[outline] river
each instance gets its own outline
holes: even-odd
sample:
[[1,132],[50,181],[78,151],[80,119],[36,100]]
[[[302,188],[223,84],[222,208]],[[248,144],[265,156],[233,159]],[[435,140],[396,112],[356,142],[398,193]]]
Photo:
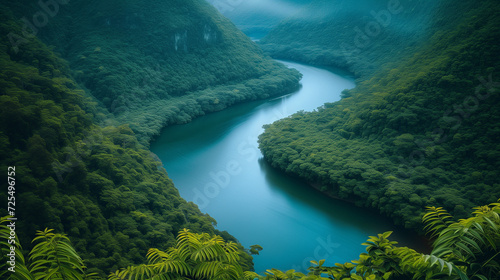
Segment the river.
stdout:
[[182,197],[197,204],[201,210],[218,220],[218,230],[226,230],[237,238],[246,248],[257,243],[264,248],[254,259],[256,273],[261,273],[270,267],[284,270],[293,269],[305,272],[310,265],[309,260],[327,259],[326,265],[332,265],[337,262],[343,263],[357,258],[364,248],[361,244],[371,235],[391,230],[395,232],[391,238],[413,248],[420,248],[424,246],[421,238],[414,233],[394,226],[390,220],[365,209],[358,208],[348,203],[329,198],[300,181],[270,167],[258,149],[257,138],[263,131],[262,126],[288,116],[300,110],[311,111],[325,103],[339,100],[341,91],[355,86],[353,78],[343,73],[330,71],[296,63],[284,62],[287,66],[295,68],[303,74],[301,89],[294,93],[269,100],[245,103],[198,118],[189,124],[167,127],[151,145],[151,150],[160,157],[170,177],[174,182]]

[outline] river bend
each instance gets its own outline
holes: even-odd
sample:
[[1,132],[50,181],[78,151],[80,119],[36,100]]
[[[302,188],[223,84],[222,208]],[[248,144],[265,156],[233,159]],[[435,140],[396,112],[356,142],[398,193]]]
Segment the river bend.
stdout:
[[254,256],[255,270],[260,273],[270,268],[285,270],[293,269],[305,272],[310,265],[309,260],[327,259],[326,265],[357,259],[364,248],[361,244],[370,236],[394,229],[393,238],[405,246],[420,247],[422,242],[416,234],[396,228],[390,220],[365,209],[361,209],[345,202],[334,200],[270,167],[263,159],[257,147],[257,136],[263,132],[262,126],[302,110],[311,111],[325,103],[339,100],[341,91],[355,86],[353,78],[348,76],[309,66],[290,62],[284,62],[287,66],[295,68],[303,74],[301,89],[294,93],[274,99],[240,104],[219,112],[200,117],[188,124],[166,127],[151,146],[151,150],[160,157],[170,177],[174,182],[182,197],[199,205],[200,209],[216,219],[220,230],[226,230],[237,238],[246,247],[257,243],[265,249],[258,256]]

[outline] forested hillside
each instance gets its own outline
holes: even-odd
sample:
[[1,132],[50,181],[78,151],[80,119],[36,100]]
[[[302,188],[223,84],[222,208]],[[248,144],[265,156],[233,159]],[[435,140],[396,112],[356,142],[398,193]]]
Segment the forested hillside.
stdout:
[[[15,165],[17,183],[15,193],[17,225],[16,232],[27,250],[36,230],[51,228],[70,237],[77,251],[85,260],[90,272],[97,272],[103,275],[117,268],[144,262],[147,249],[154,247],[166,249],[174,244],[176,234],[185,227],[195,232],[222,235],[226,241],[237,241],[230,234],[214,230],[215,220],[199,211],[197,206],[182,199],[159,161],[143,144],[164,125],[175,122],[187,122],[194,116],[221,109],[234,103],[279,94],[298,86],[299,74],[263,56],[257,47],[203,1],[160,1],[141,6],[141,13],[138,1],[74,1],[66,5],[50,6],[52,10],[26,5],[30,0],[0,4],[0,149],[2,170]],[[251,257],[238,244],[238,254],[246,271],[252,269]],[[7,206],[7,191],[0,193],[0,200]],[[36,35],[56,46],[48,47],[34,34],[36,25]],[[46,13],[47,23],[42,24],[41,12]],[[7,215],[7,208],[2,206],[0,215]],[[60,58],[53,50],[57,50],[67,61]],[[28,25],[24,19],[35,20]]]
[[[264,157],[276,167],[307,180],[314,186],[331,195],[354,202],[360,206],[375,208],[407,227],[417,228],[425,206],[432,205],[444,206],[460,218],[472,206],[495,201],[500,195],[498,172],[500,168],[500,127],[498,67],[500,61],[498,39],[500,35],[500,8],[496,1],[462,1],[464,5],[449,6],[450,10],[441,8],[431,24],[445,27],[414,47],[414,54],[407,56],[387,69],[380,70],[353,89],[345,91],[341,101],[323,106],[313,113],[301,112],[268,126],[259,141]],[[458,7],[469,7],[473,2],[476,8],[457,11]],[[455,22],[458,18],[460,23],[455,26],[446,21]]]
[[[8,196],[15,197],[16,233],[23,245],[25,260],[17,259],[19,269],[25,262],[35,278],[80,279],[80,271],[95,272],[101,277],[124,267],[109,279],[128,279],[131,274],[146,279],[156,274],[197,279],[215,278],[216,273],[230,279],[300,279],[299,273],[269,270],[265,277],[251,273],[252,259],[232,235],[215,229],[216,221],[182,198],[158,160],[147,148],[148,141],[165,125],[187,122],[193,118],[240,102],[286,93],[298,87],[299,73],[273,61],[206,2],[201,0],[127,1],[26,1],[0,1],[0,170],[15,166],[15,192],[0,191],[0,201],[7,206]],[[326,6],[319,0],[312,3],[319,25],[303,19],[290,19],[291,29],[282,24],[267,40],[265,48],[281,58],[296,59],[317,64],[343,66],[365,79],[353,90],[345,91],[342,100],[309,113],[301,112],[267,127],[259,142],[266,159],[276,167],[303,178],[326,193],[366,207],[375,208],[407,227],[419,228],[425,205],[445,206],[458,218],[465,217],[472,206],[489,204],[500,197],[498,177],[500,153],[499,70],[500,9],[496,0],[448,2],[426,14],[437,2],[424,1],[400,2],[403,7],[386,5],[396,1],[359,2],[377,13],[385,8],[391,16],[390,25],[378,18],[381,29],[377,36],[345,53],[342,42],[355,43],[356,26],[363,28],[374,16],[360,8],[345,14],[335,9],[350,5]],[[394,246],[387,233],[369,239],[366,252],[358,260],[326,269],[318,259],[307,279],[318,279],[323,272],[339,279],[374,279],[381,278],[404,279],[429,272],[450,280],[465,272],[471,279],[498,275],[499,203],[476,208],[473,218],[456,222],[441,208],[431,208],[424,218],[429,232],[439,236],[430,259],[411,250]],[[11,230],[0,220],[1,269],[5,268]],[[30,243],[37,230],[42,230],[34,244]],[[352,25],[335,24],[352,18]],[[54,254],[54,245],[67,249]],[[135,265],[145,262],[150,247],[149,265]],[[0,217],[9,213],[2,205]],[[28,279],[18,272],[15,279]],[[177,258],[173,265],[167,257]]]
[[416,46],[429,39],[432,34],[438,30],[455,27],[462,18],[455,16],[478,5],[469,1],[418,1],[356,0],[352,1],[342,0],[313,0],[311,4],[293,16],[282,22],[270,31],[268,35],[259,42],[263,49],[276,58],[298,61],[315,65],[336,66],[350,71],[361,79],[369,77],[382,67],[385,67],[413,53]]
[[[299,73],[271,60],[263,55],[262,51],[227,19],[219,14],[209,3],[200,0],[192,1],[175,0],[163,1],[121,1],[117,0],[101,1],[78,1],[46,7],[53,17],[47,16],[47,23],[40,28],[34,24],[44,18],[35,16],[39,12],[44,12],[44,8],[35,2],[26,0],[8,3],[17,18],[26,18],[30,24],[25,24],[25,33],[37,35],[68,61],[75,79],[89,90],[96,99],[108,111],[97,117],[97,121],[107,120],[106,113],[112,112],[119,124],[129,124],[132,130],[137,133],[141,143],[146,143],[166,125],[189,122],[192,118],[211,112],[221,110],[235,103],[287,93],[298,87]],[[13,45],[21,44],[17,39]]]

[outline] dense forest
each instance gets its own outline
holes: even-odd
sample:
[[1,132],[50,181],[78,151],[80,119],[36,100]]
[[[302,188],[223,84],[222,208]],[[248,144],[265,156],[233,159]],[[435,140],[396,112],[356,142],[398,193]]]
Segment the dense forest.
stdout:
[[309,4],[312,0],[257,0],[249,1],[241,0],[231,1],[209,0],[207,1],[215,6],[221,14],[227,17],[241,30],[248,36],[253,39],[258,40],[266,35],[277,25],[282,21],[298,12],[303,12],[302,8]]
[[[68,5],[58,4],[57,14],[50,18],[45,26],[37,28],[30,23],[24,32],[32,32],[68,61],[75,80],[87,89],[105,110],[96,116],[96,122],[109,121],[108,113],[113,114],[117,125],[128,124],[137,135],[142,144],[147,144],[165,125],[189,122],[193,118],[209,112],[218,111],[239,102],[264,98],[290,92],[298,87],[300,74],[264,56],[260,48],[235,27],[229,20],[217,13],[213,7],[204,1],[183,1],[179,0],[161,1],[72,1]],[[44,9],[34,1],[18,1],[8,4],[16,18],[38,19],[35,15]],[[15,46],[23,44],[18,38],[10,38]]]
[[[333,196],[376,209],[411,228],[422,229],[434,239],[432,255],[423,255],[409,248],[397,247],[389,231],[369,238],[359,259],[326,268],[322,259],[312,262],[308,274],[270,269],[263,275],[254,274],[251,254],[258,253],[258,245],[245,250],[231,234],[214,229],[217,221],[180,197],[158,158],[148,150],[148,142],[166,125],[189,122],[192,118],[242,102],[291,92],[299,86],[300,74],[266,57],[264,52],[203,0],[138,1],[13,1],[0,3],[0,168],[5,171],[12,167],[16,184],[0,194],[0,252],[0,278],[18,279],[426,279],[499,279],[500,204],[494,203],[500,195],[498,183],[500,124],[498,86],[500,10],[495,0],[454,2],[444,1],[430,14],[424,14],[438,3],[415,1],[403,11],[376,43],[346,55],[340,52],[334,36],[318,34],[318,30],[330,30],[344,39],[353,37],[330,16],[337,10],[323,9],[324,1],[314,1],[307,9],[319,7],[321,27],[292,17],[270,34],[262,46],[275,56],[349,69],[364,80],[354,89],[344,92],[342,101],[326,105],[311,113],[301,112],[267,127],[259,142],[266,159],[276,167],[310,182],[313,186]],[[15,240],[5,205],[10,197],[16,198]],[[407,20],[429,22],[422,33],[413,33]],[[10,253],[16,252],[16,273],[9,273]],[[351,16],[354,25],[364,26],[367,18]],[[398,52],[388,52],[387,41],[396,44]],[[288,46],[286,34],[299,42]],[[294,31],[282,29],[290,23]],[[402,39],[402,34],[411,35],[409,40]]]
[[[471,207],[493,201],[500,197],[500,187],[498,178],[500,147],[497,142],[500,137],[499,119],[498,72],[500,47],[497,42],[500,37],[500,8],[495,1],[484,1],[475,8],[462,11],[458,18],[452,6],[441,7],[442,14],[434,20],[447,27],[435,32],[429,39],[414,47],[413,53],[368,77],[353,89],[344,91],[342,101],[326,105],[311,113],[299,112],[291,117],[267,126],[264,134],[260,136],[260,147],[266,159],[274,166],[296,176],[306,179],[313,186],[335,197],[355,202],[357,205],[377,209],[397,222],[411,228],[419,228],[419,221],[425,206],[432,205],[444,206],[459,217],[463,217]],[[460,17],[460,23],[455,26],[441,22],[448,20],[454,22]],[[468,7],[473,1],[463,1],[459,6]]]
[[455,16],[478,6],[472,1],[408,1],[362,0],[346,1],[314,0],[306,7],[295,15],[283,21],[270,31],[268,35],[260,40],[261,47],[275,58],[305,62],[313,65],[334,66],[349,70],[361,79],[370,77],[378,70],[413,54],[417,46],[423,42],[428,41],[435,32],[441,30],[452,29],[460,23],[463,18]]
[[[28,250],[34,233],[47,227],[68,235],[91,271],[104,275],[113,269],[143,262],[147,249],[154,246],[166,248],[174,244],[176,234],[185,227],[195,232],[222,235],[226,241],[237,241],[230,234],[215,230],[216,220],[200,212],[197,206],[182,199],[157,158],[146,148],[149,139],[167,124],[186,122],[197,116],[240,102],[286,93],[298,87],[299,73],[265,57],[258,47],[204,1],[175,1],[141,4],[136,1],[74,1],[70,3],[21,1],[0,4],[1,19],[0,26],[0,139],[1,169],[14,166],[19,179],[15,198],[19,206],[15,216],[23,217],[15,231]],[[252,258],[238,244],[238,251],[246,269],[252,270]],[[8,192],[1,192],[0,199],[6,205]],[[7,207],[1,206],[1,215],[8,214]]]

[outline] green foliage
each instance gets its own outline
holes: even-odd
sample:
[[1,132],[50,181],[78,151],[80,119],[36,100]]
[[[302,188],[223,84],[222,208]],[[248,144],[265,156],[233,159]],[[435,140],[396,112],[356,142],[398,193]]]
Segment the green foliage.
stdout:
[[30,273],[33,275],[34,279],[87,279],[96,278],[94,273],[87,275],[85,272],[86,267],[84,266],[83,262],[70,243],[69,239],[64,235],[51,233],[54,230],[46,229],[43,231],[39,231],[33,242],[37,243],[30,252]]
[[[142,144],[146,144],[166,125],[186,123],[197,117],[210,112],[219,111],[239,102],[261,99],[291,92],[299,86],[300,73],[264,56],[260,48],[242,33],[227,19],[218,13],[210,4],[203,0],[137,1],[73,1],[67,5],[60,5],[59,15],[50,19],[50,23],[39,34],[46,43],[53,46],[69,63],[75,79],[87,89],[99,103],[106,108],[105,114],[113,114],[119,124],[129,124]],[[18,18],[35,13],[40,9],[36,2],[25,0],[7,3]],[[108,118],[99,117],[96,121],[105,122]],[[78,15],[78,25],[72,24]]]
[[[147,256],[149,264],[145,265],[132,266],[110,274],[108,279],[253,279],[255,273],[242,270],[247,264],[242,263],[240,245],[231,241],[226,241],[221,237],[217,235],[212,236],[207,233],[195,234],[184,228],[177,237],[176,244],[166,252],[156,249],[149,249]],[[23,280],[29,280],[44,279],[48,280],[59,279],[76,279],[80,280],[91,279],[104,279],[93,273],[88,273],[83,261],[74,248],[66,235],[53,233],[52,228],[37,232],[37,236],[32,241],[36,244],[31,251],[29,260],[26,264],[18,238],[10,238],[11,230],[7,225],[9,221],[7,216],[0,219],[0,249],[2,253],[1,259],[2,263],[2,279]],[[11,246],[15,247],[15,271],[9,271],[8,254],[12,251]]]
[[427,213],[423,216],[423,220],[425,224],[424,230],[431,234],[431,237],[435,237],[442,229],[448,227],[451,223],[452,216],[445,210],[441,207],[427,207]]
[[259,252],[264,249],[263,248],[263,247],[259,245],[251,245],[249,251],[251,255],[259,255]]
[[439,234],[434,242],[432,254],[438,257],[441,257],[456,263],[458,268],[473,280],[475,276],[479,279],[493,279],[500,274],[500,199],[499,202],[484,206],[474,208],[473,217],[462,219],[457,222],[448,222],[447,227],[436,227],[437,222],[433,217],[439,215],[435,209],[428,209],[429,213],[422,219],[429,227],[429,232],[436,232]]
[[[231,241],[227,242],[222,237],[205,233],[197,234],[185,229],[179,232],[174,246],[165,251],[153,248],[147,254],[148,264],[132,266],[110,273],[108,279],[114,280],[137,279],[238,279],[321,280],[325,279],[366,280],[406,280],[410,279],[421,280],[439,279],[448,280],[499,279],[500,269],[500,198],[497,203],[474,208],[473,216],[456,222],[449,221],[450,217],[442,208],[428,207],[428,212],[422,219],[428,229],[428,233],[438,234],[433,244],[433,252],[428,256],[406,247],[396,247],[397,242],[388,240],[392,232],[387,232],[371,237],[362,245],[366,246],[366,253],[361,253],[359,259],[344,263],[337,263],[333,266],[325,266],[325,260],[312,261],[307,274],[290,270],[284,272],[273,268],[260,275],[242,268],[238,245]],[[32,241],[39,242],[30,253],[30,270],[26,269],[24,258],[21,251],[17,249],[18,259],[17,272],[11,275],[11,279],[98,279],[92,274],[87,274],[82,261],[65,236],[46,229]],[[10,228],[4,225],[7,221],[7,217],[3,217],[0,226],[0,247],[2,252],[10,252],[9,244]],[[16,248],[20,249],[20,245],[16,239]]]
[[170,248],[165,252],[157,249],[150,249],[147,256],[149,264],[145,265],[141,265],[127,268],[110,274],[108,278],[112,280],[137,279],[241,279],[245,277],[241,266],[239,262],[240,259],[237,244],[232,242],[226,242],[219,236],[211,236],[207,233],[199,234],[192,233],[185,229],[178,234],[176,245]]
[[[31,280],[33,278],[27,268],[26,262],[18,236],[15,233],[15,221],[14,224],[14,230],[7,226],[10,223],[8,219],[12,216],[0,217],[0,251],[1,255],[0,272],[0,276],[3,280],[9,277],[14,280]],[[15,234],[11,234],[12,231]]]
[[[425,205],[442,205],[454,215],[465,216],[465,209],[491,201],[500,195],[500,186],[497,179],[500,162],[498,141],[500,137],[498,108],[500,103],[497,81],[500,48],[496,41],[500,38],[499,21],[500,10],[494,1],[484,1],[479,5],[472,1],[462,1],[460,5],[436,10],[440,23],[428,23],[439,27],[429,29],[429,39],[413,46],[410,53],[386,69],[382,67],[372,75],[368,76],[353,89],[345,92],[342,101],[325,105],[310,113],[300,112],[265,127],[265,132],[259,138],[260,147],[266,160],[275,167],[306,180],[329,195],[351,201],[361,206],[377,209],[407,227],[419,229],[421,225],[419,221],[425,210]],[[462,8],[477,5],[469,10]],[[456,14],[463,14],[458,20]]]
[[[0,25],[0,134],[0,166],[4,171],[9,166],[16,166],[16,172],[22,180],[22,186],[16,190],[16,199],[23,205],[16,210],[16,216],[23,217],[22,223],[16,224],[16,233],[28,252],[34,245],[29,243],[36,231],[51,228],[70,237],[76,249],[86,261],[89,273],[96,272],[103,276],[110,270],[143,262],[148,248],[155,246],[167,248],[175,242],[175,236],[180,229],[187,228],[195,232],[219,233],[214,229],[215,219],[200,212],[197,206],[182,199],[157,158],[140,143],[129,125],[113,125],[118,123],[112,116],[103,114],[97,102],[73,80],[67,62],[59,58],[35,37],[19,45],[17,52],[11,47],[8,37],[9,32],[22,35],[22,28],[5,5],[17,5],[22,3],[1,3],[0,11],[1,18]],[[245,269],[250,270],[253,266],[251,257],[238,246]],[[1,192],[0,201],[7,201],[6,192]],[[0,215],[7,215],[6,209],[1,207]],[[223,237],[236,241],[232,236],[226,233]],[[106,117],[101,127],[95,124]]]
[[[0,218],[0,246],[2,249],[2,253],[6,252],[11,253],[13,247],[15,250],[14,265],[9,265],[10,256],[6,257],[7,253],[2,255],[2,279],[23,280],[36,280],[41,279],[48,280],[63,279],[70,280],[99,279],[95,273],[87,273],[86,268],[83,261],[72,246],[68,237],[62,234],[54,234],[51,229],[47,229],[37,232],[37,237],[32,240],[36,244],[29,254],[29,261],[25,260],[18,238],[11,239],[11,229],[7,226],[10,216]],[[8,267],[13,267],[13,270],[8,270]]]

